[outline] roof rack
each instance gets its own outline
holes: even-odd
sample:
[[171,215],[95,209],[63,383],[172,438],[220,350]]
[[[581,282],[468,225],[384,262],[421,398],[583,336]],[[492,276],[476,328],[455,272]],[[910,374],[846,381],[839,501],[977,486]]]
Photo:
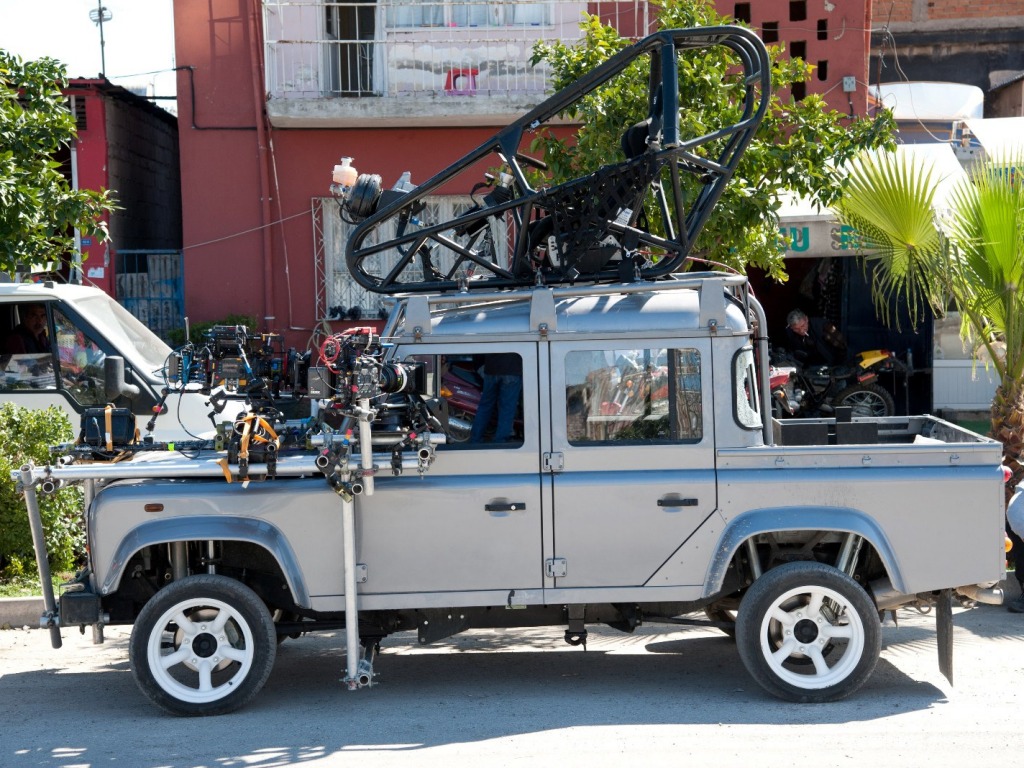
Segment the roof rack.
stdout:
[[695,274],[669,276],[655,281],[641,281],[626,283],[606,283],[553,287],[545,286],[485,293],[466,291],[430,295],[412,294],[391,299],[394,305],[381,334],[383,338],[393,338],[402,324],[418,337],[432,333],[432,317],[453,309],[480,309],[530,303],[530,329],[542,333],[557,331],[556,302],[564,299],[589,296],[622,295],[687,290],[699,292],[700,326],[713,328],[724,319],[727,296],[731,296],[749,315],[750,301],[747,278],[742,275],[723,272],[705,272]]

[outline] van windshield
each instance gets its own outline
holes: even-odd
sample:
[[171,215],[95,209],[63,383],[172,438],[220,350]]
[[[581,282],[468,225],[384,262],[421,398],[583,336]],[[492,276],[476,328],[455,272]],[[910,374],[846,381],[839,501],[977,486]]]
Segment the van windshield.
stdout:
[[127,362],[136,363],[143,368],[138,372],[149,378],[155,376],[160,377],[167,358],[171,352],[171,348],[122,306],[108,296],[91,296],[77,301],[74,306],[92,325],[106,337],[114,348],[127,354],[129,350],[134,350],[136,360]]

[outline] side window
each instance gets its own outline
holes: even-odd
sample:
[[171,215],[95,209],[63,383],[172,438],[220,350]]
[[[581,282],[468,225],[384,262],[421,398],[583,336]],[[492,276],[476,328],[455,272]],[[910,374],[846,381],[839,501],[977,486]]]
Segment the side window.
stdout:
[[106,401],[104,363],[106,355],[95,341],[75,324],[59,309],[54,310],[54,323],[58,356],[59,375],[62,387],[81,405],[104,405]]
[[623,441],[664,442],[699,442],[703,437],[701,359],[697,349],[617,349],[568,352],[565,359],[567,436],[571,445],[589,445]]
[[450,355],[410,356],[405,360],[425,363],[429,390],[426,394],[435,403],[438,416],[448,427],[449,444],[465,448],[516,447],[523,444],[522,385],[522,357],[515,353],[467,353]]
[[56,390],[56,381],[53,368],[53,353],[46,304],[33,302],[2,306],[2,352],[0,356],[0,390]]
[[751,430],[760,429],[762,425],[760,402],[758,396],[758,384],[753,350],[748,347],[739,351],[734,358],[733,373],[734,392],[733,396],[735,417],[738,424],[744,428]]

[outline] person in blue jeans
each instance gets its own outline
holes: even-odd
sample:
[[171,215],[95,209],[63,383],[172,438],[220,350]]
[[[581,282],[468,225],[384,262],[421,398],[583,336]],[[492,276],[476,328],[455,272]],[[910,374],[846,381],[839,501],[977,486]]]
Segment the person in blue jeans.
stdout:
[[497,423],[491,442],[505,442],[513,438],[513,427],[520,400],[522,388],[522,371],[519,355],[512,353],[495,353],[486,355],[483,370],[483,390],[477,413],[470,433],[469,442],[474,443],[483,442],[495,410],[497,411]]

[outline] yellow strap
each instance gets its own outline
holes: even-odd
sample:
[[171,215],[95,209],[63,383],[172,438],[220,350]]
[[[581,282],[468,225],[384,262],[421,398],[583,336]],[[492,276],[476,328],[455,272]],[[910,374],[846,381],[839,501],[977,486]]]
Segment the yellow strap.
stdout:
[[107,451],[110,452],[113,450],[112,434],[112,414],[113,408],[112,404],[107,404],[105,408],[105,419],[106,443]]
[[239,459],[248,459],[248,449],[252,425],[250,417],[243,419],[243,430],[241,435],[239,453]]
[[227,458],[226,457],[215,462],[220,465],[226,480],[229,484],[233,482],[233,478],[229,467]]
[[280,448],[280,438],[269,422],[256,414],[248,414],[239,420],[243,425],[240,440],[240,456],[248,457],[247,449],[250,441],[260,443],[274,443]]
[[256,431],[253,432],[252,439],[258,442],[265,443],[274,443],[280,448],[280,438],[272,427],[270,423],[258,416],[250,416],[246,419],[254,419],[256,423]]

